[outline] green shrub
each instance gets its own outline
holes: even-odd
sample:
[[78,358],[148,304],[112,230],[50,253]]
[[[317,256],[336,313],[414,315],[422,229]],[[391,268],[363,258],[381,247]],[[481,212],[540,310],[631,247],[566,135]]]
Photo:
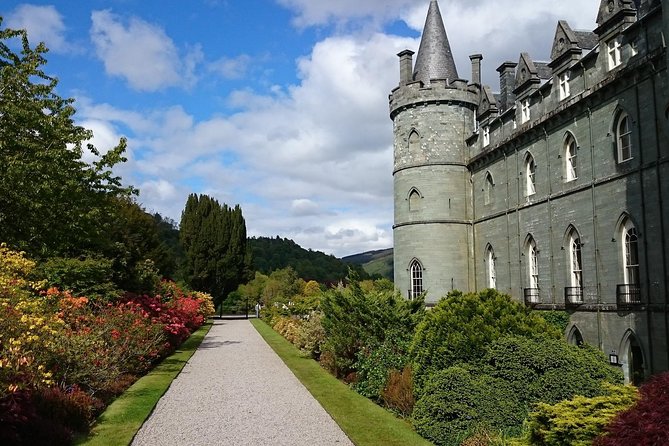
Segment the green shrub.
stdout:
[[[576,396],[572,399],[563,401],[553,405],[543,403],[539,403],[529,416],[526,425],[527,432],[523,438],[513,444],[520,445],[545,446],[589,446],[605,427],[617,414],[633,405],[637,398],[636,388],[629,386],[605,384],[600,392],[604,395],[593,397]],[[639,443],[625,443],[630,445]]]
[[570,321],[570,315],[565,311],[538,311],[537,313],[551,325],[563,334],[566,330]]
[[348,287],[330,290],[322,297],[321,304],[323,315],[322,323],[327,339],[323,348],[329,352],[330,365],[337,377],[345,377],[356,371],[354,365],[361,350],[366,347],[383,344],[389,333],[394,333],[400,336],[411,334],[425,313],[423,299],[406,300],[394,292],[383,290],[364,291],[355,278],[352,278]]
[[365,347],[358,352],[357,356],[357,360],[353,367],[357,373],[357,381],[353,387],[355,391],[366,397],[380,402],[382,391],[386,385],[391,371],[396,371],[403,370],[409,361],[408,355],[409,337],[396,334],[389,334],[382,344]]
[[39,265],[35,272],[36,277],[45,278],[48,287],[56,287],[63,290],[70,290],[74,296],[84,296],[94,300],[102,299],[107,300],[116,298],[121,292],[113,282],[114,273],[112,260],[100,257],[82,258],[66,258],[59,257],[50,259]]
[[317,360],[319,359],[322,351],[322,347],[325,342],[325,332],[322,325],[322,318],[323,316],[321,312],[314,312],[304,319],[302,319],[297,334],[297,347],[304,353]]
[[475,375],[466,366],[453,366],[435,373],[427,380],[422,397],[416,403],[412,416],[413,424],[419,434],[438,445],[457,446],[467,437],[467,433],[480,427],[484,427],[495,430],[520,425],[524,415],[523,405],[513,390],[505,381],[484,375]]
[[510,336],[499,339],[491,344],[484,358],[483,371],[495,378],[504,379],[522,400],[530,403],[541,401],[547,403],[553,403],[579,395],[591,397],[602,394],[601,382],[622,383],[623,378],[620,370],[611,367],[603,353],[588,345],[574,346],[560,339],[540,338],[531,339],[515,336]]
[[425,318],[418,326],[412,342],[410,353],[413,361],[414,377],[419,394],[427,376],[435,372],[460,362],[471,362],[480,360],[484,355],[488,345],[503,336],[516,335],[528,337],[545,336],[557,339],[561,337],[561,333],[541,317],[507,295],[488,289],[476,294],[463,294],[457,291],[450,293],[438,303],[434,309],[426,314]]

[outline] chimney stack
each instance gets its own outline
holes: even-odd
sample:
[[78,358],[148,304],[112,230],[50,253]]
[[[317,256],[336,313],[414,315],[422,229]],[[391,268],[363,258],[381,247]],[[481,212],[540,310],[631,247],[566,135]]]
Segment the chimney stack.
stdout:
[[407,49],[397,54],[400,58],[400,85],[405,85],[413,80],[413,59],[412,57],[414,53],[413,51]]
[[471,82],[476,84],[481,85],[481,61],[484,57],[480,54],[469,55],[472,65],[472,73]]
[[515,96],[513,92],[515,84],[515,69],[518,63],[507,61],[500,65],[497,70],[500,74],[500,94],[501,98],[500,103],[500,111],[506,110],[514,104],[515,100]]

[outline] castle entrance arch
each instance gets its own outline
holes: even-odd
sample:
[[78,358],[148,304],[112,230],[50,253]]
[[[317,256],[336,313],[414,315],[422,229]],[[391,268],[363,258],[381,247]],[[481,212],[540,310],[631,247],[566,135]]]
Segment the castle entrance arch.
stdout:
[[637,386],[643,382],[645,377],[645,368],[646,366],[642,347],[637,337],[632,331],[628,331],[623,338],[621,353],[621,358],[623,366],[623,370],[626,383],[631,383]]

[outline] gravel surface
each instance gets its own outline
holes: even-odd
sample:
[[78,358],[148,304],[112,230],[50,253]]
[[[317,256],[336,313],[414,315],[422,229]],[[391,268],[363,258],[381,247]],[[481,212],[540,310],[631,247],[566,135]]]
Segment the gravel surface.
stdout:
[[153,413],[137,434],[132,444],[136,446],[219,445],[310,445],[353,445],[344,433],[255,330],[248,320],[217,320],[199,348],[159,402]]

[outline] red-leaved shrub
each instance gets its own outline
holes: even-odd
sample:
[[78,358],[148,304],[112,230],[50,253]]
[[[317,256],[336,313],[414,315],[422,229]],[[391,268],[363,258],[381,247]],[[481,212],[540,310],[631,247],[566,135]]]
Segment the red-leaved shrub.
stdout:
[[593,444],[597,446],[650,446],[669,445],[669,371],[652,378],[639,388],[640,399],[629,409],[618,414],[605,429],[605,433],[596,439]]

